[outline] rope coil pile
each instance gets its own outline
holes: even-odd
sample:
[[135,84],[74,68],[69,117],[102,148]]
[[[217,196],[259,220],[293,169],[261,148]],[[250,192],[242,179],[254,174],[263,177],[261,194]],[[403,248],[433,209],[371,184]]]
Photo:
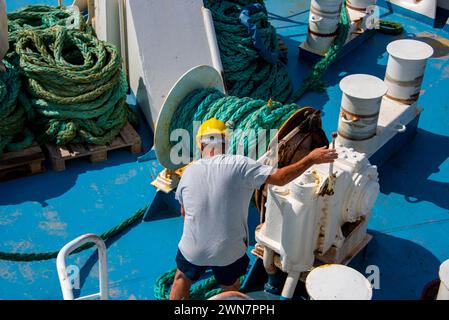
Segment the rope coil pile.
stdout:
[[121,59],[115,46],[99,40],[92,34],[57,26],[43,31],[36,31],[32,29],[23,30],[17,35],[16,52],[20,58],[20,66],[26,78],[26,97],[25,102],[27,109],[35,111],[35,130],[39,133],[38,140],[63,145],[71,143],[84,143],[102,145],[109,143],[116,137],[127,122],[137,123],[137,119],[126,103],[126,97],[128,86],[124,72],[121,66]]
[[[257,2],[263,5],[263,1],[247,0],[219,1],[205,0],[204,4],[212,13],[226,81],[230,95],[241,97],[249,97],[267,100],[271,98],[277,101],[285,102],[291,94],[293,89],[288,74],[287,66],[279,60],[274,64],[263,59],[253,43],[247,28],[241,23],[239,17],[243,8],[247,5]],[[263,39],[267,49],[273,52],[279,52],[278,39],[275,28],[268,22],[268,14],[266,9],[252,15],[251,19]]]
[[18,33],[26,29],[32,29],[36,31],[42,31],[54,26],[62,26],[71,29],[85,30],[87,26],[84,18],[77,7],[72,6],[68,7],[59,7],[43,5],[35,5],[31,6],[27,6],[8,14],[8,29],[10,42],[15,43]]
[[19,93],[21,85],[20,75],[16,67],[6,61],[2,61],[6,67],[6,72],[0,72],[0,157],[4,151],[17,151],[29,147],[32,143],[33,137],[30,131],[26,128],[25,124],[27,120],[27,114],[25,109],[20,101],[18,101]]

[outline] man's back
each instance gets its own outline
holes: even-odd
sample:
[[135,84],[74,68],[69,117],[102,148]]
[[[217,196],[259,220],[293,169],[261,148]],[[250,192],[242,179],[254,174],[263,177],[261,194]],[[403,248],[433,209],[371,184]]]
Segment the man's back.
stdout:
[[188,261],[198,266],[226,266],[240,258],[245,254],[247,246],[247,218],[249,204],[253,191],[261,186],[272,172],[273,168],[261,165],[247,157],[227,155],[219,155],[211,158],[202,159],[194,163],[186,169],[180,182],[176,196],[186,211],[183,235],[179,245],[179,249]]

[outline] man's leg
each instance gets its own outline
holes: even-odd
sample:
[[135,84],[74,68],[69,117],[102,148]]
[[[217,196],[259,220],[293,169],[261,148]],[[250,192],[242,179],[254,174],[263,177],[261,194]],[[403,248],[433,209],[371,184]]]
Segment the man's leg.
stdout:
[[214,275],[221,287],[224,292],[235,291],[240,291],[240,277],[246,273],[247,268],[249,264],[249,257],[245,254],[244,256],[233,263],[227,266],[221,267],[214,267],[212,268]]
[[178,268],[177,270],[171,290],[170,295],[170,300],[188,300],[189,298],[189,291],[191,287],[192,283],[192,281],[187,278]]

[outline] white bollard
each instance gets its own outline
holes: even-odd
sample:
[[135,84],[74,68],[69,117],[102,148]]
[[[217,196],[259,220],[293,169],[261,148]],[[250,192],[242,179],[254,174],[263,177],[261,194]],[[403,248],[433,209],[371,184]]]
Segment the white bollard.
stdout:
[[441,281],[439,289],[437,296],[437,300],[449,300],[449,260],[447,260],[440,266],[439,273],[440,281]]
[[371,300],[372,296],[372,287],[369,281],[358,271],[343,265],[333,264],[331,265],[324,265],[314,269],[310,272],[306,279],[306,289],[311,300]]
[[306,44],[314,51],[320,54],[325,54],[333,42],[337,35],[338,28],[340,19],[340,15],[342,0],[312,0],[310,8],[309,25],[308,35]]
[[368,9],[372,6],[376,5],[376,0],[346,0],[346,7],[350,16],[352,21],[357,20],[364,17],[367,13]]
[[346,7],[349,19],[352,22],[349,36],[349,40],[356,38],[360,34],[367,30],[376,28],[378,18],[375,11],[376,0],[345,0]]
[[357,150],[358,143],[371,139],[376,135],[381,102],[383,97],[387,91],[387,85],[380,79],[371,75],[355,74],[344,78],[340,83],[340,87],[343,93],[341,109],[338,127],[338,136],[337,140],[341,146],[352,147]]
[[385,80],[388,87],[388,91],[386,96],[390,99],[406,105],[413,105],[419,98],[425,70],[428,59],[433,55],[434,51],[432,47],[424,42],[410,39],[405,39],[392,42],[388,45],[387,50],[390,56],[388,62]]

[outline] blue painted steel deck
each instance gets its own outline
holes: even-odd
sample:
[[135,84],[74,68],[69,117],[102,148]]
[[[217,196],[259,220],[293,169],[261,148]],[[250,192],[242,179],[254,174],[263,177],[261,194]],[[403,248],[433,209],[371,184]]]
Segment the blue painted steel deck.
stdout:
[[[366,260],[358,257],[351,265],[363,273],[367,265],[378,265],[381,272],[380,290],[374,290],[374,299],[417,299],[426,283],[436,278],[440,263],[449,258],[449,61],[449,48],[442,46],[438,57],[431,60],[426,72],[420,106],[424,108],[416,138],[380,168],[381,192],[368,227],[375,238],[369,245]],[[66,171],[57,174],[50,169],[43,174],[0,184],[0,251],[23,252],[56,251],[78,235],[91,232],[100,233],[119,223],[155,197],[155,190],[150,185],[151,175],[155,175],[163,168],[155,162],[138,163],[135,156],[123,151],[109,153],[109,161],[93,165],[82,159],[69,162]],[[108,244],[111,297],[117,299],[152,299],[155,280],[160,274],[174,266],[174,257],[182,229],[182,219],[174,212],[165,212],[135,227]],[[378,34],[330,68],[327,78],[330,87],[325,94],[310,93],[299,102],[303,106],[309,105],[324,111],[323,126],[328,134],[336,129],[341,97],[338,83],[344,76],[354,73],[368,73],[383,78],[387,61],[386,46],[394,37]],[[54,260],[42,262],[20,263],[0,261],[0,299],[62,299]],[[297,47],[305,38],[307,31],[308,1],[288,0],[267,0],[267,5],[273,22],[289,49],[289,69],[295,86],[299,85],[310,67],[307,63],[297,61]],[[70,258],[69,262],[80,266],[82,274],[82,295],[97,291],[98,274],[95,253],[91,250]],[[421,37],[425,32],[447,38],[449,34],[426,24],[383,10],[385,18],[402,22],[406,27],[408,37]],[[143,124],[139,130],[144,142],[145,151],[151,147],[152,135],[150,129]],[[46,1],[8,1],[9,11],[24,5],[41,3]],[[257,222],[257,213],[252,209],[250,218]]]

